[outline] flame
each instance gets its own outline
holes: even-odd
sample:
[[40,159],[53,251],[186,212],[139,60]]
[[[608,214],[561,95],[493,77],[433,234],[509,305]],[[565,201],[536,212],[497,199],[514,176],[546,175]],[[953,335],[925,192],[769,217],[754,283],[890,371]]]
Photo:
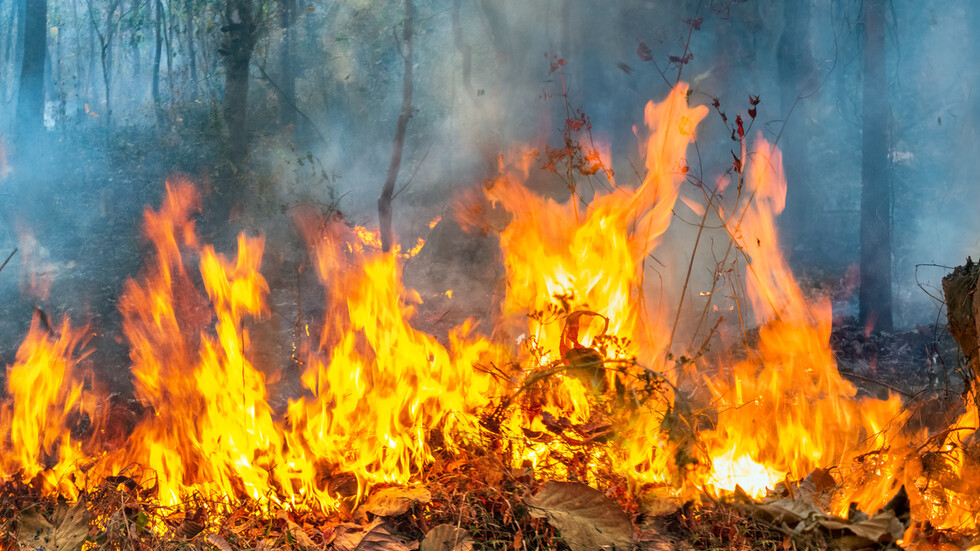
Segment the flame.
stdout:
[[6,388],[8,395],[20,398],[3,404],[0,410],[0,433],[9,435],[9,439],[3,439],[0,457],[0,472],[5,478],[18,477],[27,483],[39,475],[45,489],[73,497],[77,496],[76,489],[71,480],[84,456],[79,441],[72,438],[69,429],[69,418],[81,403],[82,385],[75,377],[75,371],[82,357],[83,331],[73,330],[66,318],[56,329],[46,327],[39,313],[34,316],[29,332],[17,351],[15,363],[7,368]]
[[[735,364],[726,375],[706,380],[717,402],[718,416],[715,430],[703,434],[715,467],[717,487],[732,491],[736,482],[751,495],[760,495],[784,477],[800,480],[817,467],[840,466],[846,469],[854,458],[883,446],[882,435],[886,428],[904,423],[901,401],[896,395],[887,400],[856,398],[857,389],[839,374],[829,343],[832,316],[829,301],[807,301],[780,251],[775,219],[785,204],[786,183],[783,175],[781,153],[760,137],[747,174],[747,189],[754,197],[741,214],[739,248],[751,260],[746,272],[747,292],[759,327],[759,343],[747,360]],[[741,464],[745,473],[755,472],[755,476],[744,478],[725,474],[733,464]]]
[[[269,382],[278,368],[262,364],[251,329],[269,316],[269,285],[261,272],[265,238],[240,234],[234,254],[226,256],[200,240],[193,219],[202,206],[195,187],[180,178],[169,181],[160,210],[145,210],[145,234],[154,250],[141,274],[125,283],[120,303],[136,398],[146,411],[125,440],[100,439],[110,419],[79,380],[85,332],[64,321],[55,331],[36,317],[7,374],[7,399],[0,403],[0,472],[71,498],[98,478],[141,470],[138,483],[155,490],[160,505],[176,506],[195,495],[229,505],[247,499],[262,506],[334,511],[377,485],[417,481],[437,455],[464,455],[487,440],[507,443],[489,447],[513,467],[531,468],[538,477],[574,477],[595,482],[608,475],[623,476],[637,493],[653,486],[690,499],[704,490],[719,495],[741,489],[756,497],[820,468],[837,468],[833,510],[841,514],[852,500],[872,511],[904,484],[916,514],[939,527],[974,527],[978,509],[974,433],[980,421],[974,408],[938,437],[905,429],[908,416],[899,397],[865,398],[838,371],[830,346],[830,302],[806,297],[781,254],[775,219],[785,205],[786,184],[779,151],[760,137],[742,150],[746,171],[735,204],[705,205],[683,200],[695,213],[717,213],[740,255],[738,280],[756,323],[759,337],[739,362],[715,354],[688,361],[680,371],[671,361],[669,310],[649,288],[647,258],[663,240],[687,173],[686,151],[708,109],[689,105],[686,85],[678,85],[663,102],[646,105],[645,174],[634,190],[618,184],[586,201],[574,193],[564,204],[538,195],[525,186],[532,157],[524,152],[511,167],[501,156],[500,174],[482,193],[508,217],[500,233],[507,289],[491,339],[480,335],[469,320],[441,340],[412,325],[420,294],[402,285],[402,267],[425,243],[382,254],[377,231],[308,211],[295,216],[324,289],[323,319],[302,329],[314,342],[293,352],[302,365],[302,394],[278,409],[269,403]],[[934,481],[919,451],[931,445],[949,468],[941,481]],[[691,412],[690,386],[707,388],[705,412]],[[90,416],[94,429],[73,437],[73,418]],[[469,205],[460,216],[470,222],[486,213]],[[608,150],[594,154],[608,167]]]

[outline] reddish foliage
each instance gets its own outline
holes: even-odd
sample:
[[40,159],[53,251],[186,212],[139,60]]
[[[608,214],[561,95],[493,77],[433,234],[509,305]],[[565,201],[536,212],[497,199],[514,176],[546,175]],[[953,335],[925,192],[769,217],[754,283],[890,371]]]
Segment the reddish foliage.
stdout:
[[644,62],[648,62],[652,61],[653,57],[651,49],[643,42],[641,41],[638,46],[637,53],[638,57]]
[[550,63],[550,69],[549,74],[553,73],[558,70],[562,67],[568,63],[562,58],[558,58],[556,59],[552,59]]
[[693,60],[693,53],[689,52],[682,57],[676,56],[669,56],[669,60],[671,63],[686,64]]

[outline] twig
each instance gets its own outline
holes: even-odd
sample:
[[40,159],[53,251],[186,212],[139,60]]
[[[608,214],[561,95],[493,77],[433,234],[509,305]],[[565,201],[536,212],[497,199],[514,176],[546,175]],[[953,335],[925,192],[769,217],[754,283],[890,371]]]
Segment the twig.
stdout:
[[892,385],[880,381],[865,377],[852,373],[846,372],[842,374],[848,378],[860,380],[860,381],[875,384],[884,387],[897,393],[907,398],[913,398],[914,394],[900,389]]
[[18,248],[15,247],[13,251],[9,254],[5,261],[1,264],[0,265],[0,271],[4,270],[3,269],[9,262],[12,258],[17,251],[18,253]]

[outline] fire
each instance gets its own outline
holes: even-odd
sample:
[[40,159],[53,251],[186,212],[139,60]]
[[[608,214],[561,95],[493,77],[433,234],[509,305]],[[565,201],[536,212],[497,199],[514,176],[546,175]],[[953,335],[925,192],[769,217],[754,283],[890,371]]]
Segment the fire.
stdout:
[[[310,211],[296,215],[324,294],[323,319],[304,330],[315,343],[300,349],[302,394],[278,410],[269,403],[269,378],[278,368],[260,363],[251,328],[269,315],[269,285],[261,272],[265,241],[261,236],[240,235],[235,253],[227,257],[201,241],[193,220],[202,200],[192,185],[178,178],[168,183],[160,210],[145,210],[145,235],[155,249],[140,275],[126,283],[120,302],[136,398],[146,412],[125,440],[100,439],[109,417],[81,380],[79,365],[85,358],[83,332],[66,321],[51,329],[37,317],[6,374],[7,399],[0,404],[1,474],[71,498],[105,476],[128,476],[154,491],[161,506],[177,506],[196,495],[225,506],[248,500],[262,507],[334,511],[365,496],[373,486],[416,482],[436,458],[490,449],[513,468],[530,468],[539,477],[573,476],[595,482],[605,476],[623,477],[637,493],[651,488],[685,498],[743,490],[754,497],[802,479],[817,468],[837,468],[833,511],[843,513],[852,500],[874,510],[904,484],[916,513],[940,526],[975,526],[977,485],[971,476],[970,436],[980,422],[974,409],[940,438],[903,430],[908,419],[900,398],[867,399],[838,372],[830,346],[830,303],[806,297],[781,254],[774,220],[784,206],[786,187],[779,150],[760,138],[742,152],[746,171],[742,201],[728,208],[726,230],[742,258],[740,276],[759,337],[740,362],[704,355],[677,367],[670,353],[670,307],[649,289],[647,259],[664,238],[689,168],[685,155],[708,108],[690,105],[686,86],[680,84],[663,102],[646,105],[645,175],[634,190],[617,184],[585,201],[575,193],[565,204],[536,194],[523,184],[530,162],[524,155],[482,191],[509,218],[500,233],[507,290],[491,339],[475,331],[477,321],[468,321],[441,340],[412,325],[420,295],[402,284],[402,267],[425,243],[383,254],[377,232]],[[955,474],[937,490],[918,454],[926,442],[939,448]],[[688,394],[692,384],[705,388],[708,403],[695,415]],[[82,415],[91,419],[92,429],[78,435],[70,429]],[[718,207],[683,201],[699,215]],[[587,153],[606,164],[609,151]]]
[[9,393],[22,399],[5,402],[0,409],[0,431],[10,437],[3,440],[0,456],[0,472],[6,478],[18,476],[27,482],[39,476],[47,487],[73,498],[77,492],[72,479],[84,457],[79,440],[72,437],[68,429],[69,416],[76,412],[81,401],[82,385],[77,378],[76,370],[82,357],[79,353],[84,343],[83,332],[71,328],[67,319],[56,328],[48,327],[40,314],[35,314],[27,336],[17,351],[16,362],[7,368],[7,389]]
[[809,302],[795,281],[779,249],[774,219],[784,206],[786,189],[780,152],[761,139],[748,170],[747,191],[755,196],[741,214],[739,247],[751,261],[746,276],[748,296],[759,327],[759,344],[747,360],[734,365],[728,375],[706,380],[716,400],[719,414],[715,429],[704,434],[710,455],[721,465],[741,464],[758,476],[740,481],[728,476],[719,477],[719,489],[735,490],[721,481],[734,479],[750,494],[759,495],[785,477],[800,480],[816,468],[837,465],[844,469],[858,456],[883,446],[882,433],[889,427],[904,423],[901,400],[896,396],[884,401],[856,398],[857,389],[839,374],[830,346],[831,314],[829,301]]

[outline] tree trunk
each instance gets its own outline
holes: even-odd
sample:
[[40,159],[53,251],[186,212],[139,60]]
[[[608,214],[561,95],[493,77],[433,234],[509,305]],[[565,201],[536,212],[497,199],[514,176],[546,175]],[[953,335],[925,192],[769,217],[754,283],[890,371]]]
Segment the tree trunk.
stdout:
[[279,97],[280,123],[284,128],[296,124],[296,118],[295,71],[293,58],[294,42],[294,26],[296,19],[296,0],[281,0],[281,25],[283,32],[283,42],[281,50],[280,62],[281,74],[279,85]]
[[[167,76],[169,99],[169,106],[167,112],[172,116],[175,109],[175,100],[173,70],[173,44],[175,31],[174,27],[176,19],[169,15],[166,10],[160,9],[165,18],[167,23],[166,30],[164,34],[164,41],[166,54],[167,68]],[[168,1],[167,10],[171,9],[172,4]]]
[[43,128],[44,98],[44,75],[47,33],[47,0],[26,0],[25,23],[23,38],[24,50],[18,96],[16,124],[16,135],[19,153],[22,157],[42,134]]
[[805,121],[800,103],[804,95],[811,92],[808,88],[814,69],[809,28],[810,10],[810,0],[793,0],[784,3],[784,30],[779,42],[777,63],[780,76],[780,107],[784,122],[781,132],[781,145],[787,182],[786,206],[780,222],[785,244],[791,257],[794,250],[807,245],[804,240],[810,234],[811,216],[815,196],[808,179],[809,152]]
[[226,135],[226,150],[229,161],[237,168],[244,159],[248,148],[248,135],[247,102],[249,83],[249,65],[257,36],[256,27],[253,17],[251,0],[226,0],[225,23],[222,30],[225,34],[222,46],[219,51],[224,57],[226,72],[223,113]]
[[106,106],[104,117],[106,128],[111,128],[112,107],[111,98],[112,73],[113,65],[113,40],[115,32],[115,14],[121,4],[121,0],[110,0],[105,9],[105,32],[100,29],[98,18],[98,11],[93,0],[87,0],[87,8],[92,29],[99,41],[101,63]]
[[400,49],[404,62],[403,93],[403,100],[400,114],[397,123],[391,160],[381,195],[378,201],[381,243],[383,252],[390,252],[392,245],[392,209],[391,205],[394,195],[394,190],[400,168],[407,128],[412,112],[413,78],[412,74],[413,38],[413,0],[405,0],[405,9],[404,30]]
[[[82,64],[82,55],[79,53],[82,52],[81,31],[74,32],[75,64],[75,77],[73,80],[73,89],[75,101],[75,111],[72,115],[73,121],[85,116],[82,106],[82,77],[83,73]],[[71,0],[71,11],[73,20],[79,22],[77,6],[77,0]]]
[[863,326],[886,330],[892,329],[891,260],[891,218],[892,196],[889,161],[889,108],[885,59],[885,2],[881,0],[864,0],[863,70],[862,179],[860,234],[861,248],[859,304],[859,317]]
[[0,61],[4,69],[11,65],[11,71],[9,78],[5,78],[4,83],[0,89],[0,99],[6,104],[13,90],[13,86],[17,81],[17,69],[13,62],[12,57],[14,46],[14,37],[17,36],[17,11],[16,7],[19,2],[18,0],[13,0],[9,23],[4,33],[3,40],[3,55]]
[[188,85],[190,90],[190,99],[193,100],[197,98],[197,76],[196,55],[194,41],[194,29],[192,7],[193,9],[193,0],[185,0],[185,7],[186,27],[185,32],[186,36],[189,65]]
[[162,16],[163,8],[161,0],[155,0],[154,3],[155,14],[154,21],[155,43],[154,56],[152,68],[152,83],[151,90],[154,109],[159,125],[163,123],[163,110],[160,96],[159,83],[160,68],[162,53],[163,39]]
[[15,67],[20,68],[23,62],[23,58],[25,42],[24,43],[25,27],[25,13],[27,0],[13,0],[14,14],[16,19],[17,39],[14,45],[14,61]]
[[969,371],[965,372],[969,390],[973,390],[974,403],[980,408],[980,393],[977,393],[977,386],[980,381],[980,356],[977,351],[980,343],[980,296],[978,289],[978,277],[980,277],[980,265],[974,263],[969,256],[965,265],[957,267],[942,279],[942,288],[946,302],[948,329],[966,358]]

